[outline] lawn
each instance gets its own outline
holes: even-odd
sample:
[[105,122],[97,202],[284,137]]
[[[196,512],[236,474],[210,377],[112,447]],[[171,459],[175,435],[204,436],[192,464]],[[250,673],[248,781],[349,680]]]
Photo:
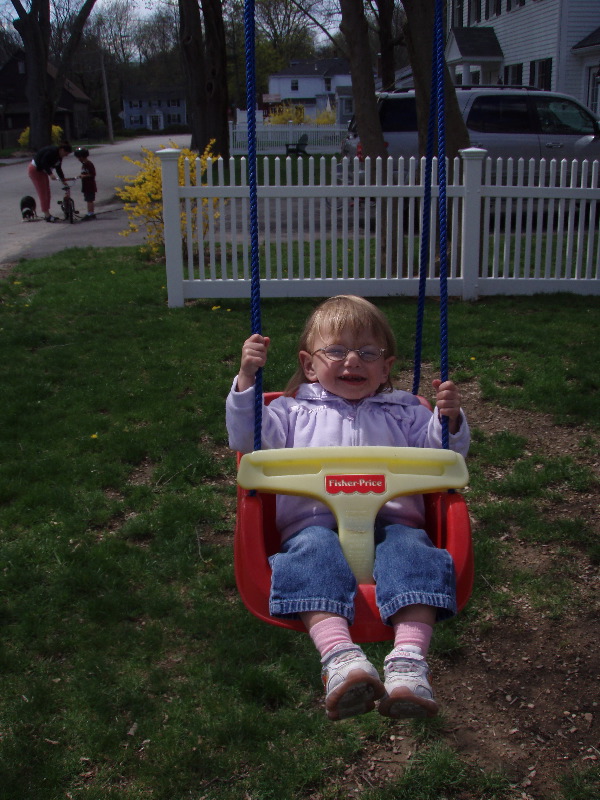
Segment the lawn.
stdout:
[[[485,732],[470,758],[460,736],[470,727],[448,699],[448,711],[428,725],[389,722],[373,714],[337,725],[327,722],[322,708],[318,660],[307,637],[258,623],[241,606],[233,576],[231,540],[235,513],[235,462],[226,447],[224,403],[250,325],[248,301],[197,301],[180,310],[167,308],[164,265],[148,262],[133,248],[73,250],[18,266],[0,285],[2,404],[0,487],[0,614],[3,630],[0,652],[0,800],[83,798],[87,800],[340,800],[358,795],[366,800],[518,800],[594,800],[600,793],[597,753],[597,714],[591,682],[579,692],[577,704],[556,711],[582,715],[563,734],[572,757],[559,761],[556,750],[544,751],[549,783],[537,786],[528,760],[516,768],[481,757]],[[489,637],[518,630],[524,607],[538,623],[537,633],[558,629],[557,648],[571,633],[586,651],[591,614],[598,595],[586,588],[600,561],[596,516],[583,510],[597,506],[600,411],[597,344],[600,339],[600,298],[561,296],[495,299],[450,305],[451,373],[465,389],[465,407],[475,426],[468,500],[476,522],[477,581],[473,600],[461,618],[437,630],[433,649],[442,699],[444,676],[484,683],[473,660]],[[294,368],[296,339],[315,300],[264,300],[262,325],[273,341],[264,389],[281,389]],[[397,385],[409,389],[415,300],[387,298],[377,302],[390,318],[401,346]],[[437,302],[427,302],[424,338],[425,372],[434,374],[439,359]],[[551,435],[546,449],[533,445],[530,435],[542,423]],[[481,689],[482,715],[501,713]],[[369,652],[381,660],[386,645],[371,645]],[[558,431],[573,447],[557,451]]]

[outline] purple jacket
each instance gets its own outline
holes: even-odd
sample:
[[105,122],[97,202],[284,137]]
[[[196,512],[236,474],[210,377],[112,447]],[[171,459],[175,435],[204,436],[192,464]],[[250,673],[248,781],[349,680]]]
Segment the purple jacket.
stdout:
[[[263,409],[262,436],[264,449],[289,447],[332,446],[401,446],[441,448],[442,429],[438,415],[426,409],[413,394],[398,390],[366,398],[358,403],[349,402],[327,391],[318,383],[301,384],[296,397],[279,397]],[[331,528],[337,527],[333,515],[326,506],[311,498],[280,494],[277,499],[277,524],[283,540],[309,525],[320,525]],[[243,453],[254,450],[254,388],[237,393],[235,380],[226,403],[226,420],[230,447]],[[399,523],[418,528],[424,527],[424,504],[421,494],[392,499],[380,511],[378,519],[386,523]],[[471,438],[466,418],[462,414],[460,430],[450,437],[450,448],[466,457]]]

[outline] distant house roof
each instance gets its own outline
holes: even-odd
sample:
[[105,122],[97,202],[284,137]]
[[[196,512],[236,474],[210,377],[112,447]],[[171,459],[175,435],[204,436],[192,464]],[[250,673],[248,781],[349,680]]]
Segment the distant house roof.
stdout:
[[573,46],[572,50],[581,50],[592,47],[596,47],[600,46],[600,27],[595,30],[589,34],[579,42]]
[[[70,94],[73,98],[82,102],[91,103],[91,100],[87,94],[67,78],[64,83],[64,90]],[[50,76],[54,79],[56,78],[58,72],[55,66],[49,63],[47,69]]]
[[335,75],[349,75],[350,71],[349,62],[344,59],[322,59],[320,60],[301,60],[291,62],[288,67],[278,73],[274,73],[271,77],[280,77],[301,76],[318,75],[324,77],[331,77]]
[[[22,102],[27,104],[26,93],[26,74],[19,67],[19,63],[24,61],[25,56],[23,50],[17,50],[0,68],[0,97],[5,103]],[[64,83],[63,91],[75,101],[89,105],[91,101],[87,94],[67,78]],[[47,63],[47,73],[54,82],[57,75],[57,69],[53,64]]]
[[451,29],[451,35],[454,39],[455,45],[461,58],[465,60],[490,61],[491,60],[495,61],[502,60],[504,56],[502,49],[496,35],[494,28],[490,27],[457,27]]

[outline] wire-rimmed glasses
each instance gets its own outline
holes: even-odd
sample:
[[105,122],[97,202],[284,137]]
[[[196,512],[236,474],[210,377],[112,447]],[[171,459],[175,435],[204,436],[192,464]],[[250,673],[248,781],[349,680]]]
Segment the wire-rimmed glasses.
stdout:
[[355,348],[349,348],[339,345],[330,345],[323,348],[319,348],[310,354],[313,356],[317,353],[321,352],[330,360],[335,362],[344,361],[350,352],[356,352],[360,359],[366,362],[372,362],[376,361],[383,356],[386,350],[385,348],[379,348],[372,346],[366,346],[359,349]]

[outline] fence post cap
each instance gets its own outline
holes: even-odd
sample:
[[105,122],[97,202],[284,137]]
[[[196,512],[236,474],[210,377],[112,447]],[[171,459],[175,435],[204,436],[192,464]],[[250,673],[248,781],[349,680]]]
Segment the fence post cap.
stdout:
[[460,149],[459,152],[460,156],[464,159],[483,159],[487,154],[487,150],[481,148],[475,147],[468,147],[470,148]]
[[164,148],[156,151],[157,156],[163,160],[174,160],[178,158],[181,152],[179,149],[171,148]]

